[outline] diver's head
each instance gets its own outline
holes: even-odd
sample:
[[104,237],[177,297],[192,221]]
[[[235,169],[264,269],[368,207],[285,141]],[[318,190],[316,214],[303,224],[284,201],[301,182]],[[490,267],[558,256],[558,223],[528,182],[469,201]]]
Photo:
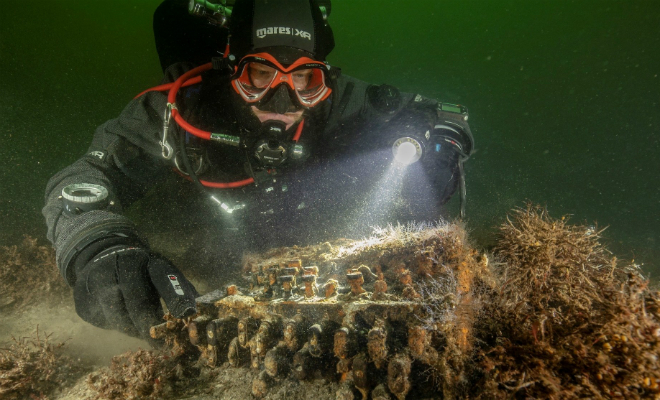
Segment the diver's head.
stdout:
[[231,81],[240,124],[249,131],[259,131],[265,125],[276,122],[288,131],[301,120],[305,111],[316,107],[329,97],[331,91],[328,85],[328,68],[324,61],[335,45],[332,30],[325,20],[316,0],[237,0],[232,11],[230,30],[230,51],[237,61]]

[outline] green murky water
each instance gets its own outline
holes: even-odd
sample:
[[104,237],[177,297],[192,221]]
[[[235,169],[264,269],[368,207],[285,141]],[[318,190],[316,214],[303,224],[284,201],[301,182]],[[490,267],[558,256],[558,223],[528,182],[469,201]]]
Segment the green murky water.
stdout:
[[[376,83],[387,82],[405,90],[468,106],[478,151],[467,164],[469,225],[475,237],[485,243],[491,239],[492,227],[502,222],[507,211],[527,200],[546,205],[554,217],[572,213],[574,221],[609,225],[605,240],[619,257],[645,262],[645,269],[655,275],[660,271],[660,101],[660,1],[617,1],[473,1],[411,0],[406,1],[334,0],[331,20],[338,45],[329,60],[348,74]],[[45,228],[40,212],[46,179],[85,152],[95,126],[117,115],[134,94],[159,82],[160,70],[151,32],[151,16],[160,0],[38,0],[32,1],[2,0],[0,14],[0,244],[14,244],[26,233],[44,238]]]

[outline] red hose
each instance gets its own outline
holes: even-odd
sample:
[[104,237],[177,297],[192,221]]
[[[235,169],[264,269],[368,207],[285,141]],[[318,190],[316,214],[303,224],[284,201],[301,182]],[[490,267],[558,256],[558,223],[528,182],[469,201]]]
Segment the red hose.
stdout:
[[[175,82],[161,85],[148,89],[138,94],[135,99],[150,91],[160,91],[169,90],[168,95],[168,104],[175,104],[177,91],[182,87],[186,87],[195,84],[200,83],[202,79],[201,76],[195,76],[213,68],[212,63],[207,63],[191,70],[179,77]],[[191,125],[183,119],[176,108],[172,108],[171,115],[175,120],[183,129],[192,134],[203,139],[211,140],[211,132],[202,130]],[[225,183],[200,180],[201,184],[206,187],[227,189],[228,188],[236,188],[248,185],[254,183],[254,178],[248,178],[243,180]],[[293,139],[296,143],[303,132],[304,120],[302,120],[298,127]],[[189,180],[193,179],[189,176],[185,175],[179,171],[176,171]]]
[[[202,73],[213,68],[212,63],[207,63],[188,71],[176,80],[170,90],[168,96],[168,104],[175,104],[176,100],[176,95],[178,91],[189,78]],[[173,107],[172,112],[172,116],[175,120],[183,129],[196,136],[206,140],[211,140],[211,133],[194,127],[186,122],[180,115],[177,109]]]
[[[169,90],[172,86],[175,83],[167,83],[169,84],[164,84],[147,89],[143,91],[133,98],[136,99],[140,97],[146,93],[152,91],[162,91]],[[191,85],[196,84],[201,82],[201,75],[200,77],[196,77],[189,80],[185,82],[182,86],[182,87],[186,87]]]
[[195,127],[191,125],[182,118],[176,109],[172,109],[172,116],[179,125],[186,131],[196,136],[206,140],[211,140],[211,132],[205,131]]
[[200,181],[205,187],[227,189],[230,188],[236,188],[248,185],[254,183],[254,178],[248,178],[243,180],[225,183],[219,182],[213,182],[201,180]]
[[295,142],[298,142],[302,132],[304,124],[304,119],[302,119],[298,126],[297,130],[296,131],[292,140]]
[[193,69],[185,73],[178,78],[173,84],[168,95],[168,102],[174,104],[176,100],[176,95],[178,91],[182,86],[184,82],[188,80],[192,76],[200,74],[208,70],[212,69],[212,63],[207,63]]

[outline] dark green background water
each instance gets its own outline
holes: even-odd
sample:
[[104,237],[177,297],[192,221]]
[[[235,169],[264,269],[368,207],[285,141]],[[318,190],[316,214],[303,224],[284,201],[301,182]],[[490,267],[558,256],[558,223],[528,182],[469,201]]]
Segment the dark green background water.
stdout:
[[[394,1],[335,0],[330,20],[335,32],[337,45],[329,60],[348,74],[375,83],[387,82],[405,90],[468,106],[478,151],[466,165],[468,177],[468,226],[479,241],[487,244],[508,210],[529,200],[547,206],[552,216],[572,214],[574,222],[611,226],[605,233],[607,244],[620,257],[645,263],[645,269],[658,275],[660,251],[660,138],[660,1],[638,1],[476,1],[408,0]],[[74,161],[86,150],[95,127],[118,113],[136,93],[159,82],[161,74],[151,32],[151,17],[160,0],[38,0],[34,1],[2,0],[0,13],[0,245],[17,243],[25,232],[43,238],[46,230],[40,214],[45,183],[53,173]]]

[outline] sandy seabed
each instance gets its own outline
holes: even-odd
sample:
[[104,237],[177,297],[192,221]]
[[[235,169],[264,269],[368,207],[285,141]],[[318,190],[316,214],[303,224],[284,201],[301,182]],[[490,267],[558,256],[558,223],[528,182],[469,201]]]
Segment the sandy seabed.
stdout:
[[[426,310],[420,318],[433,340],[425,342],[423,351],[405,350],[417,369],[422,365],[432,391],[417,397],[414,387],[397,396],[369,385],[357,389],[359,380],[347,373],[348,381],[357,383],[349,389],[337,379],[310,379],[301,382],[286,376],[273,378],[261,399],[330,399],[373,398],[569,399],[588,398],[617,399],[660,399],[660,294],[642,274],[639,265],[616,259],[601,243],[601,231],[589,226],[570,224],[567,218],[552,219],[543,208],[530,205],[512,211],[506,223],[500,227],[498,244],[488,251],[475,249],[461,225],[449,224],[423,227],[391,228],[373,237],[364,251],[377,257],[369,261],[385,273],[394,273],[383,257],[405,265],[396,274],[413,276],[413,283],[407,293]],[[251,399],[260,370],[232,367],[225,363],[215,368],[204,367],[197,359],[150,350],[146,342],[85,324],[75,313],[70,291],[58,275],[52,250],[27,237],[20,245],[0,248],[0,311],[3,317],[0,327],[0,399]],[[278,253],[306,252],[304,247]],[[358,249],[343,240],[343,248]]]

